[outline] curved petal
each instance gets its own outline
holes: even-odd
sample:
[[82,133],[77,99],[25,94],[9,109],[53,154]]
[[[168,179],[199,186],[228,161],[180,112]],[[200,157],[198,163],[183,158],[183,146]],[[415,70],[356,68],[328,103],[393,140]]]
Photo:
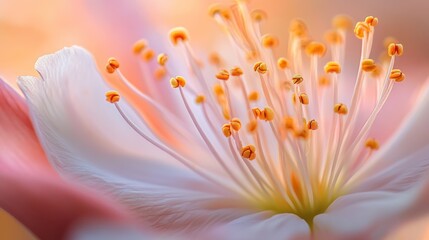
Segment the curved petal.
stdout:
[[[368,179],[363,183],[358,183],[358,187],[357,191],[383,190],[395,190],[400,191],[407,188],[411,183],[416,183],[429,168],[429,157],[427,157],[429,153],[429,129],[426,121],[429,117],[429,108],[427,108],[429,101],[429,82],[427,82],[422,93],[409,117],[400,129],[390,141],[373,158],[369,159],[368,164],[362,168],[358,174],[358,179]],[[389,181],[388,188],[385,186]],[[393,179],[396,183],[392,184]]]
[[237,219],[216,229],[213,233],[214,239],[232,239],[237,240],[244,239],[268,239],[272,240],[299,239],[303,240],[306,239],[310,239],[310,230],[308,225],[304,220],[293,214],[278,214],[268,211],[247,215]]
[[401,221],[401,216],[415,200],[417,193],[417,188],[414,188],[400,193],[386,192],[376,192],[356,193],[344,196],[335,201],[324,214],[319,215],[314,218],[314,228],[317,236],[323,239],[377,239],[389,229],[393,225]]
[[[172,165],[169,161],[174,161],[169,156],[150,145],[131,130],[112,105],[104,101],[104,94],[107,89],[97,71],[89,53],[78,47],[72,47],[42,58],[36,63],[36,69],[40,72],[42,79],[31,77],[21,77],[19,83],[28,101],[36,130],[49,159],[60,172],[69,177],[82,181],[91,186],[108,192],[130,208],[137,215],[159,228],[189,228],[192,223],[193,228],[229,220],[249,211],[247,206],[237,203],[238,196],[218,187],[176,164]],[[138,121],[122,99],[121,105],[133,121]]]
[[22,170],[0,169],[0,207],[4,209],[15,217],[32,231],[37,236],[42,239],[63,239],[69,230],[77,224],[83,221],[127,221],[128,218],[122,210],[107,199],[102,198],[100,194],[94,194],[94,191],[87,192],[87,189],[67,183],[53,176],[36,171],[31,173]]
[[[40,167],[46,169],[50,169],[48,162],[37,138],[30,120],[27,107],[23,98],[20,96],[0,78],[0,159],[3,164],[29,170],[31,169]],[[28,159],[34,159],[34,161],[23,161]]]

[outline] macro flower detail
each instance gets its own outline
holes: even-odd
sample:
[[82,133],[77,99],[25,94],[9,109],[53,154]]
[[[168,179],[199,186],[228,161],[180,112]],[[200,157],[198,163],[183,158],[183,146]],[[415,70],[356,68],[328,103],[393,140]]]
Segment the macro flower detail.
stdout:
[[[352,23],[346,16],[334,18],[334,29],[326,35],[327,44],[312,40],[304,21],[296,20],[290,24],[288,51],[284,56],[275,50],[280,41],[271,34],[260,34],[265,13],[259,10],[250,12],[244,1],[237,1],[230,9],[215,5],[210,8],[210,14],[225,32],[237,54],[233,56],[221,52],[211,55],[209,67],[200,60],[191,45],[191,37],[185,28],[173,28],[169,34],[171,43],[185,54],[155,53],[146,40],[139,40],[132,48],[146,72],[143,86],[128,78],[121,71],[120,59],[110,58],[104,67],[120,90],[108,90],[89,53],[80,47],[71,47],[39,59],[35,67],[42,77],[20,77],[19,84],[28,101],[37,133],[52,164],[66,177],[106,191],[155,228],[175,231],[219,235],[233,239],[251,239],[266,236],[270,239],[359,236],[373,237],[396,223],[388,220],[406,211],[419,198],[420,180],[429,163],[425,156],[429,150],[425,143],[405,149],[402,155],[389,155],[401,142],[408,141],[415,128],[421,126],[422,105],[418,105],[416,117],[409,120],[414,126],[401,129],[401,138],[395,138],[386,146],[370,135],[371,128],[396,84],[405,80],[405,74],[395,67],[395,59],[403,54],[403,45],[390,42],[381,61],[370,58],[378,18],[370,16],[355,25],[354,36],[361,41],[361,51],[355,77],[345,76],[344,69],[350,56],[345,49],[347,35]],[[354,89],[350,92],[341,87],[347,81],[353,81]],[[385,222],[386,229],[371,229],[371,224]],[[378,208],[389,212],[382,217],[372,212]],[[182,66],[185,58],[189,71]],[[419,140],[423,142],[428,138],[420,135]],[[429,100],[425,94],[422,104]]]

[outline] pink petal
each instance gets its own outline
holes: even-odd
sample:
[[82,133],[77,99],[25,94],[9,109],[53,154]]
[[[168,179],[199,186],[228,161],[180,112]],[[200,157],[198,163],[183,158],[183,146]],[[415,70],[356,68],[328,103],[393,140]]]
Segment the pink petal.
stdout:
[[128,219],[119,207],[115,205],[107,199],[104,199],[100,194],[93,191],[89,192],[87,189],[71,184],[52,176],[37,171],[30,173],[17,170],[8,170],[2,169],[0,172],[0,206],[15,217],[32,231],[41,239],[61,239],[65,237],[69,230],[77,224],[87,221],[124,221]]
[[38,168],[51,169],[34,131],[31,121],[28,114],[28,109],[23,98],[19,95],[0,78],[0,163],[13,167],[28,169]]

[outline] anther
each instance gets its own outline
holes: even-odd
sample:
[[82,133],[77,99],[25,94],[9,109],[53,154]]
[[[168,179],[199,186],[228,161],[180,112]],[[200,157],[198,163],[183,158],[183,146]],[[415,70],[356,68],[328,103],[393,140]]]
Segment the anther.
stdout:
[[285,117],[283,121],[284,125],[286,129],[291,130],[295,129],[295,122],[293,118],[291,117]]
[[164,53],[162,53],[157,56],[157,61],[159,65],[164,66],[165,66],[165,65],[168,60],[168,56]]
[[372,150],[377,150],[379,149],[379,145],[378,141],[372,138],[370,138],[365,142],[365,146]]
[[248,99],[251,101],[257,101],[259,99],[259,95],[258,92],[254,91],[253,91],[249,94]]
[[368,23],[364,22],[358,22],[355,27],[354,32],[356,37],[360,39],[363,39],[365,33],[369,33],[370,29]]
[[140,54],[147,46],[148,45],[146,40],[145,39],[141,39],[134,43],[133,48],[133,52],[136,54]]
[[261,120],[270,121],[272,121],[273,120],[275,115],[273,110],[269,107],[265,107],[264,110],[262,110],[260,117]]
[[156,80],[160,80],[164,78],[166,74],[167,73],[165,68],[163,67],[158,67],[154,72],[154,76]]
[[344,115],[348,113],[348,109],[347,109],[346,105],[345,105],[341,103],[336,103],[338,104],[335,104],[334,108],[334,112],[341,115]]
[[195,101],[197,104],[201,104],[201,103],[205,102],[205,96],[203,95],[197,95],[195,99]]
[[258,108],[252,108],[252,112],[255,118],[259,118],[261,116],[261,112],[263,112]]
[[267,14],[263,11],[258,9],[251,11],[251,15],[252,19],[256,22],[261,22],[261,21],[266,19],[267,18]]
[[180,86],[180,87],[184,87],[186,85],[186,81],[184,77],[180,76],[175,76],[177,77],[174,77],[170,79],[170,83],[173,88],[176,88]]
[[388,55],[391,56],[395,56],[393,55],[400,56],[403,54],[403,46],[404,45],[400,44],[391,43],[390,45],[389,43],[388,50]]
[[224,80],[225,81],[229,79],[229,73],[228,71],[224,69],[224,70],[219,71],[216,75],[216,78],[220,80]]
[[256,149],[253,145],[246,145],[248,146],[244,146],[241,150],[241,156],[246,159],[253,160],[256,158],[256,153],[255,155]]
[[341,44],[343,41],[343,37],[336,31],[330,31],[325,34],[325,38],[328,43],[335,44]]
[[282,57],[280,57],[277,61],[277,65],[280,70],[283,70],[287,68],[288,67],[288,63],[287,59],[286,59]]
[[292,82],[295,84],[299,84],[303,82],[304,79],[303,79],[302,75],[298,74],[295,74],[292,78]]
[[327,73],[337,73],[337,74],[341,72],[341,68],[339,63],[337,62],[331,61],[327,63],[324,67],[324,71]]
[[230,124],[233,130],[238,131],[241,129],[241,122],[239,118],[233,118],[230,122]]
[[296,19],[292,21],[290,25],[290,32],[297,37],[303,37],[307,35],[307,27],[305,23],[302,20]]
[[257,121],[255,120],[251,120],[246,126],[247,130],[250,132],[254,132],[257,128]]
[[317,121],[313,119],[314,120],[310,120],[307,124],[308,129],[311,130],[316,130],[318,129],[318,125]]
[[108,59],[108,63],[106,65],[106,69],[108,73],[114,73],[117,68],[119,68],[119,63],[116,58],[111,57],[111,58]]
[[112,90],[105,92],[106,101],[111,103],[115,103],[119,101],[120,100],[120,96],[118,92],[113,90]]
[[405,78],[405,74],[399,69],[393,69],[390,74],[390,79],[397,81],[395,82],[400,82],[404,80]]
[[230,19],[230,17],[231,17],[229,12],[228,9],[227,9],[219,4],[214,4],[209,7],[209,14],[211,17],[220,16],[221,16],[226,19]]
[[319,79],[319,85],[322,86],[328,86],[330,83],[330,81],[328,77],[326,76],[321,76]]
[[255,72],[256,71],[260,73],[263,74],[265,74],[267,71],[267,67],[266,63],[262,62],[259,62],[255,63],[253,68]]
[[300,130],[295,130],[294,133],[295,137],[301,138],[303,139],[307,139],[309,137],[309,133],[308,129],[304,128]]
[[243,74],[243,70],[239,67],[235,67],[230,70],[232,76],[241,76]]
[[171,29],[169,33],[170,39],[173,44],[173,45],[177,45],[179,41],[186,41],[189,39],[189,35],[186,28],[182,27],[177,27],[172,29]]
[[303,93],[301,93],[299,97],[299,101],[302,103],[300,104],[307,105],[309,104],[309,99],[307,94]]
[[269,34],[265,34],[267,35],[262,36],[261,40],[262,46],[264,46],[266,48],[272,48],[278,46],[278,42],[279,42],[277,38],[276,37]]
[[371,16],[369,16],[365,18],[365,23],[366,23],[371,26],[374,27],[378,24],[378,18]]
[[312,55],[316,55],[320,57],[321,57],[325,54],[326,50],[326,48],[323,43],[317,42],[311,42],[307,45],[306,49],[306,53],[311,56]]
[[211,53],[209,56],[209,62],[214,65],[217,66],[219,66],[221,64],[221,60],[220,56],[216,53]]
[[143,50],[142,55],[142,59],[145,61],[149,61],[153,59],[155,55],[155,54],[154,50],[150,49],[150,48]]
[[351,19],[349,16],[343,15],[338,15],[333,18],[332,23],[333,27],[339,29],[351,29],[353,24]]
[[225,137],[230,137],[232,133],[231,130],[231,126],[228,122],[226,125],[225,123],[222,127],[222,133],[223,133]]
[[222,87],[223,86],[218,85],[220,84],[215,84],[213,87],[213,92],[214,92],[216,96],[224,95],[224,91]]
[[363,59],[362,64],[362,70],[366,72],[371,72],[375,70],[376,69],[376,65],[373,59]]

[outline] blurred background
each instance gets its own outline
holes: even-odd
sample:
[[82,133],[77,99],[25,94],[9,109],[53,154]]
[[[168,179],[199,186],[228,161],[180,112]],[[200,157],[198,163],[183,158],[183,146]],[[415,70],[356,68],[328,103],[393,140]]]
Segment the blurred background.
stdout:
[[[197,49],[208,49],[219,50],[226,41],[225,36],[208,14],[207,7],[216,2],[231,4],[233,0],[129,0],[125,1],[109,0],[13,0],[0,0],[0,74],[7,82],[16,88],[16,77],[20,75],[38,75],[34,70],[34,64],[39,56],[59,50],[63,47],[77,44],[86,48],[94,54],[99,66],[103,67],[107,58],[113,55],[121,60],[125,73],[132,74],[136,69],[131,49],[134,42],[141,38],[147,38],[158,47],[168,40],[168,30],[177,26],[185,26],[191,34],[191,44]],[[290,19],[299,18],[305,20],[314,39],[323,41],[323,34],[331,27],[331,18],[338,14],[347,14],[357,21],[363,20],[366,16],[371,15],[378,17],[380,22],[376,30],[374,46],[377,52],[383,51],[383,38],[390,36],[397,38],[405,47],[405,54],[396,63],[407,75],[406,83],[394,91],[399,97],[384,109],[382,114],[393,116],[391,125],[383,123],[389,127],[399,123],[403,119],[403,114],[391,114],[399,108],[409,108],[416,94],[429,75],[429,21],[427,17],[429,1],[415,0],[404,1],[398,0],[381,1],[365,0],[354,1],[334,0],[267,0],[263,1],[249,0],[250,7],[266,10],[269,19],[263,24],[263,32],[272,33],[280,38],[280,53],[285,51]],[[421,218],[417,224],[408,226],[414,232],[422,234],[429,225]],[[7,229],[15,229],[1,223],[8,217],[0,210],[0,239]],[[350,34],[351,55],[357,54],[359,41]]]

